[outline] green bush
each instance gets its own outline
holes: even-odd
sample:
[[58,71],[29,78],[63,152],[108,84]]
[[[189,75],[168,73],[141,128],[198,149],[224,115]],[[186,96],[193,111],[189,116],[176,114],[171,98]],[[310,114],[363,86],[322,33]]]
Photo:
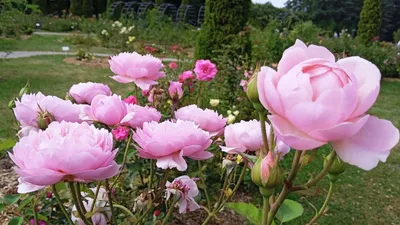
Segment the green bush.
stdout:
[[310,43],[317,44],[319,43],[318,35],[319,36],[320,29],[310,21],[306,21],[308,22],[304,22],[298,23],[294,26],[292,31],[290,31],[289,38],[293,43],[296,39],[300,39],[306,43],[312,44]]
[[382,5],[381,0],[364,0],[364,4],[360,15],[360,20],[358,24],[357,38],[358,38],[361,43],[368,44],[374,37],[379,36],[382,20]]
[[83,7],[83,1],[81,0],[71,0],[70,5],[70,13],[71,13],[76,16],[82,16],[83,14],[83,10],[82,5]]
[[93,0],[82,0],[82,15],[86,17],[92,17],[93,15]]

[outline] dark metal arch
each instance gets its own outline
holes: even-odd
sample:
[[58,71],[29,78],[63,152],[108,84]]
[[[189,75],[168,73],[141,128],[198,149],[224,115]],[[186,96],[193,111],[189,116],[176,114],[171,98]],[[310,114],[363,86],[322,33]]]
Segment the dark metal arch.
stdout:
[[136,1],[131,1],[133,2],[126,2],[121,11],[121,15],[123,15],[127,17],[132,17],[136,16],[134,14],[140,6],[141,3],[140,3]]
[[186,22],[194,26],[198,25],[197,24],[197,12],[194,6],[192,5],[180,5],[176,14],[176,21],[179,22]]
[[110,13],[112,17],[119,17],[120,13],[119,11],[118,13],[118,8],[122,9],[120,7],[123,5],[125,5],[125,3],[121,1],[118,1],[113,3],[110,6]]
[[199,26],[204,22],[205,14],[205,6],[201,6],[198,12],[197,22],[197,26]]
[[151,9],[155,7],[155,3],[151,2],[142,2],[139,7],[137,11],[137,16],[140,17],[144,17],[147,10]]
[[169,3],[161,3],[157,8],[158,13],[163,16],[168,16],[174,19],[177,19],[173,17],[175,17],[178,10],[177,6],[173,4]]

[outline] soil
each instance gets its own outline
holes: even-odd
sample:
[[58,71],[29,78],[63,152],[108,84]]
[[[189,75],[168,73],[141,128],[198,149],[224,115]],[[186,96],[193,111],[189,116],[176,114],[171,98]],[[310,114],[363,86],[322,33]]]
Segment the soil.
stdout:
[[[4,195],[9,194],[15,194],[17,193],[18,177],[13,168],[13,164],[9,159],[5,157],[6,158],[0,159],[0,198],[3,198]],[[10,220],[13,216],[14,211],[13,208],[8,207],[7,210],[4,210],[0,212],[0,224],[4,225],[8,224],[9,218]]]
[[78,60],[77,58],[73,57],[68,57],[63,59],[63,62],[76,65],[80,65],[92,67],[103,68],[109,68],[108,59],[108,58],[101,57],[97,58],[93,58],[92,60]]

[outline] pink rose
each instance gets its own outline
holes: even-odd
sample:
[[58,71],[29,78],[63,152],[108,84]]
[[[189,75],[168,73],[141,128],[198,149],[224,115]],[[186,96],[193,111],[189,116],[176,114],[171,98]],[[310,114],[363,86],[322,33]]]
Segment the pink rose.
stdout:
[[335,150],[342,160],[365,170],[369,170],[377,166],[379,161],[385,162],[392,148],[399,142],[399,132],[391,122],[366,114],[367,110],[374,104],[379,92],[381,75],[379,69],[373,64],[366,60],[359,57],[351,57],[335,61],[334,55],[324,47],[312,45],[308,46],[297,39],[296,44],[285,51],[278,65],[278,72],[268,67],[262,67],[258,75],[258,90],[260,100],[264,107],[268,109],[272,115],[268,116],[274,128],[276,135],[284,142],[293,148],[300,150],[313,149],[331,142]]
[[121,141],[126,139],[128,138],[130,133],[130,129],[124,126],[119,126],[115,128],[110,132],[113,134],[115,140]]
[[227,119],[223,117],[216,112],[212,110],[208,109],[202,110],[204,109],[199,108],[195,105],[188,105],[190,106],[183,107],[179,109],[175,112],[175,118],[181,120],[192,121],[202,129],[208,132],[213,136],[222,134],[227,121]]
[[142,128],[144,123],[147,122],[153,122],[151,121],[159,122],[161,118],[161,113],[159,112],[154,108],[146,106],[145,107],[137,105],[127,105],[127,108],[128,114],[132,115],[130,117],[128,116],[124,118],[125,119],[121,121],[121,124],[123,124],[132,128]]
[[167,180],[166,187],[166,197],[167,201],[171,196],[173,196],[178,199],[179,199],[179,201],[177,205],[179,208],[179,213],[184,213],[190,211],[194,211],[200,208],[200,207],[194,199],[199,193],[199,191],[195,181],[189,177],[185,175],[174,179],[172,183],[168,182]]
[[[261,129],[260,122],[256,120],[249,121],[241,121],[237,123],[229,125],[225,128],[224,134],[225,138],[225,146],[221,146],[221,150],[230,154],[234,153],[245,152],[246,150],[251,151],[257,151],[264,146],[262,137],[262,133]],[[281,157],[289,152],[290,149],[291,148],[278,139],[274,151],[278,152]],[[267,137],[270,142],[270,125],[267,123],[265,123],[267,133]]]
[[180,76],[179,74],[179,81],[180,83],[184,83],[186,81],[184,80],[192,79],[194,76],[192,71],[187,71],[183,72]]
[[150,55],[141,55],[135,52],[131,53],[121,53],[118,55],[114,56],[109,60],[110,68],[115,75],[116,76],[111,77],[118,82],[123,83],[128,83],[133,82],[139,87],[143,90],[149,89],[151,85],[157,84],[156,80],[165,76],[164,72],[160,71],[163,66],[161,60]]
[[128,97],[123,100],[125,103],[130,104],[137,104],[137,100],[135,96],[132,95]]
[[207,81],[209,81],[213,79],[216,75],[218,71],[215,64],[214,64],[209,60],[197,60],[195,66],[194,73],[195,71],[198,80]]
[[182,83],[178,82],[170,81],[170,85],[168,89],[169,94],[172,99],[176,99],[174,98],[180,99],[184,96],[183,95]]
[[175,62],[170,62],[168,65],[170,69],[175,70],[178,68],[178,64]]
[[111,91],[109,87],[106,84],[88,82],[86,83],[81,83],[73,85],[69,91],[69,93],[74,99],[76,103],[81,104],[90,104],[92,100],[95,96],[100,94],[109,96],[111,95]]
[[112,134],[104,129],[98,129],[85,123],[52,122],[46,130],[21,138],[18,143],[14,146],[13,152],[8,154],[16,166],[15,170],[21,178],[19,182],[23,184],[24,191],[27,192],[35,190],[37,186],[47,186],[63,181],[91,182],[97,180],[103,180],[112,177],[118,173],[119,167],[114,160],[117,150],[113,150],[113,141]]
[[139,146],[138,151],[140,157],[150,159],[156,159],[157,161],[156,165],[163,169],[172,168],[176,168],[180,171],[185,171],[187,168],[187,164],[183,157],[185,156],[195,160],[203,160],[213,157],[212,153],[206,151],[211,144],[210,134],[200,129],[192,122],[179,120],[175,123],[169,121],[165,121],[161,123],[152,122],[148,123],[144,123],[143,128],[138,128],[132,137]]

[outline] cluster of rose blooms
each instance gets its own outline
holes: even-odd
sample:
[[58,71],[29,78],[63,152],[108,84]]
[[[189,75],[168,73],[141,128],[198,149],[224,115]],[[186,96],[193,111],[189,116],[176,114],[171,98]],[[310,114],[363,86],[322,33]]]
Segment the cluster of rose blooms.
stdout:
[[[262,67],[254,73],[247,87],[248,96],[258,111],[269,110],[268,118],[272,126],[255,120],[243,121],[226,126],[227,119],[210,109],[202,109],[195,105],[184,106],[173,111],[171,118],[161,122],[161,113],[152,107],[138,105],[134,95],[124,99],[112,93],[107,85],[95,83],[82,83],[74,85],[69,91],[71,101],[41,94],[27,94],[17,101],[14,114],[21,126],[19,133],[20,139],[9,155],[16,165],[16,172],[20,175],[18,192],[23,193],[35,191],[62,181],[84,183],[108,179],[118,174],[121,166],[114,161],[118,150],[114,148],[116,141],[125,141],[131,136],[137,149],[138,157],[156,160],[157,168],[186,171],[188,165],[185,159],[204,160],[211,158],[213,154],[207,150],[219,136],[224,140],[220,145],[222,151],[228,153],[227,160],[233,155],[252,152],[259,157],[257,174],[252,172],[253,181],[261,187],[275,185],[270,178],[271,173],[276,173],[280,161],[291,148],[297,151],[312,150],[330,142],[337,154],[342,160],[365,170],[369,170],[377,166],[378,162],[386,160],[391,150],[399,141],[399,132],[392,123],[367,114],[367,110],[371,107],[377,98],[380,86],[380,72],[375,65],[359,57],[344,58],[336,62],[333,54],[323,47],[311,45],[307,46],[299,40],[294,45],[285,51],[276,71],[268,67]],[[157,80],[165,76],[161,60],[151,56],[134,53],[122,53],[109,59],[111,71],[116,75],[111,78],[121,83],[134,83],[146,93],[151,93],[152,87],[158,84]],[[200,207],[193,198],[199,193],[195,181],[186,175],[165,184],[167,200],[173,195],[178,199],[179,212],[193,211]],[[216,66],[207,60],[197,60],[194,71],[198,82],[211,81],[217,73]],[[195,79],[191,70],[180,75],[178,81],[171,81],[168,90],[171,99],[178,101],[184,96],[182,86],[189,79]],[[96,199],[96,206],[108,213],[96,213],[92,218],[93,224],[106,224],[109,218],[108,199],[105,195]],[[88,210],[92,208],[93,200],[87,196],[83,206]],[[96,128],[95,124],[102,124],[105,128]],[[73,216],[73,220],[81,220]]]

